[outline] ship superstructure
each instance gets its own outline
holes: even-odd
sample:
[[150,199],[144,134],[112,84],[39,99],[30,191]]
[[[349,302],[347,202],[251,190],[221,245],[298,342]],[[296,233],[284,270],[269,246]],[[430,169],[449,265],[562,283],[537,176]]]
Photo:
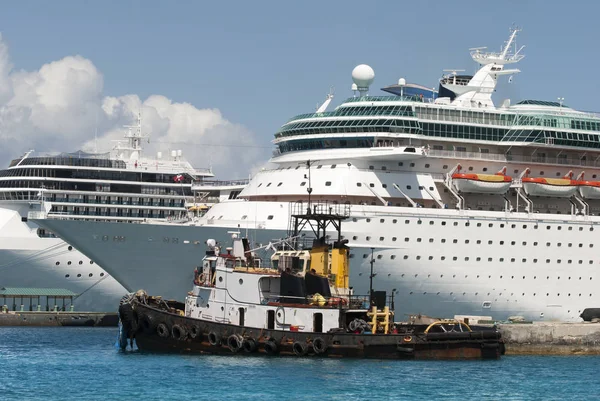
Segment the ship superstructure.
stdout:
[[[600,116],[578,111],[563,103],[533,100],[493,102],[492,95],[500,78],[510,79],[520,71],[512,66],[525,57],[515,43],[518,30],[513,30],[500,52],[487,52],[485,48],[471,49],[471,58],[480,65],[473,77],[453,71],[440,78],[439,91],[426,92],[425,87],[406,84],[404,79],[386,90],[395,96],[371,96],[369,92],[375,73],[368,65],[359,65],[352,73],[355,94],[333,110],[299,115],[286,122],[275,135],[276,152],[269,166],[257,173],[235,202],[221,202],[192,225],[133,225],[81,223],[71,220],[45,220],[40,223],[62,232],[77,232],[76,242],[85,254],[104,259],[106,265],[126,287],[143,288],[175,298],[184,286],[166,277],[179,276],[168,269],[192,265],[197,254],[193,246],[180,245],[181,241],[195,242],[208,237],[226,241],[229,230],[244,230],[257,244],[284,237],[288,224],[288,202],[312,200],[349,204],[352,214],[342,233],[352,246],[352,275],[368,276],[373,258],[379,287],[396,294],[405,311],[440,316],[459,314],[490,315],[500,320],[516,314],[531,319],[578,320],[581,311],[600,302],[595,283],[600,259],[595,251],[595,236],[600,223]],[[123,235],[135,245],[136,252],[146,255],[152,271],[164,275],[163,280],[150,280],[123,255],[126,247],[97,240],[101,235]],[[147,238],[163,238],[157,248]]]
[[[229,193],[241,187],[229,187],[210,181],[214,174],[208,169],[195,169],[183,157],[181,151],[173,151],[164,159],[159,152],[154,160],[143,155],[142,140],[146,137],[142,132],[141,115],[136,125],[126,127],[125,141],[119,141],[111,153],[83,153],[36,154],[32,151],[11,162],[8,168],[0,171],[0,286],[67,288],[81,295],[75,302],[76,309],[109,311],[126,290],[90,258],[86,257],[54,234],[27,219],[28,212],[42,210],[49,214],[89,220],[111,220],[132,223],[148,220],[172,220],[185,217],[190,208],[207,209],[221,189],[230,188]],[[210,186],[211,199],[203,199],[192,190],[192,184]],[[120,241],[119,237],[111,237],[110,241]],[[28,309],[37,305],[23,305]]]

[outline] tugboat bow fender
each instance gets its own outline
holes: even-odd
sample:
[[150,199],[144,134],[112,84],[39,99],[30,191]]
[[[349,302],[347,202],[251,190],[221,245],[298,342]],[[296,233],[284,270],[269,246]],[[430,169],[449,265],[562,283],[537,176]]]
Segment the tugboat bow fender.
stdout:
[[188,335],[189,333],[190,338],[195,339],[199,337],[200,335],[200,331],[199,327],[195,325],[191,325],[188,330]]
[[221,341],[221,338],[216,332],[212,331],[208,333],[208,340],[211,346],[216,346],[220,345]]
[[185,327],[175,324],[172,328],[171,333],[173,338],[180,341],[186,339],[188,333]]
[[313,340],[313,344],[312,344],[314,352],[317,354],[322,354],[326,352],[328,347],[327,344],[323,338],[319,337],[318,337]]
[[305,356],[308,352],[308,345],[304,342],[297,341],[293,343],[292,348],[295,355],[300,356]]
[[228,348],[234,353],[236,353],[240,351],[242,347],[243,338],[239,335],[237,334],[233,334],[228,337],[227,342]]
[[159,323],[156,328],[157,334],[162,338],[166,338],[170,335],[170,331],[168,327],[165,323]]
[[279,351],[279,347],[276,341],[272,338],[270,338],[265,342],[264,347],[265,352],[269,355],[276,355]]
[[254,339],[250,337],[245,337],[242,343],[242,347],[246,353],[251,353],[255,352],[258,348],[258,344],[255,339]]

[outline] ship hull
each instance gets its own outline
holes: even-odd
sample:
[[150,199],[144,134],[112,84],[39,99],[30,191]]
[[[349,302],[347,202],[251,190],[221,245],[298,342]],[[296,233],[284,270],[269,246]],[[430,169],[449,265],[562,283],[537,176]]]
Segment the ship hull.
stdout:
[[[499,333],[493,328],[469,332],[443,333],[425,333],[426,325],[408,325],[401,328],[402,333],[392,334],[358,334],[341,332],[329,333],[297,332],[246,327],[194,319],[156,308],[150,300],[146,305],[135,300],[120,307],[120,313],[124,326],[124,335],[128,338],[135,338],[136,345],[141,351],[192,354],[226,354],[296,356],[311,356],[341,358],[414,359],[496,359],[501,356],[503,348]],[[182,308],[181,303],[170,303],[170,306]],[[319,340],[323,344],[322,348],[314,346]]]
[[[424,314],[437,317],[452,317],[456,315],[484,315],[500,321],[518,315],[530,320],[580,321],[579,315],[584,309],[600,305],[600,294],[597,289],[597,266],[600,262],[593,247],[594,228],[600,221],[595,217],[574,216],[568,221],[557,215],[402,208],[364,206],[353,208],[352,217],[344,225],[343,234],[351,245],[350,278],[356,294],[368,294],[371,254],[375,258],[373,287],[394,294],[402,314]],[[238,228],[243,222],[235,221],[200,226],[180,225],[102,223],[61,220],[40,220],[48,228],[71,235],[83,252],[106,267],[115,278],[131,291],[141,288],[169,299],[181,299],[191,286],[194,268],[199,265],[204,254],[205,240],[212,238],[224,244],[230,243],[231,231],[242,231],[254,247],[286,236],[288,210],[283,203],[276,209],[270,201],[251,205],[240,203],[240,216],[250,207],[271,214],[275,210],[283,217],[261,225],[260,229]],[[123,236],[125,241],[112,241],[115,236]]]

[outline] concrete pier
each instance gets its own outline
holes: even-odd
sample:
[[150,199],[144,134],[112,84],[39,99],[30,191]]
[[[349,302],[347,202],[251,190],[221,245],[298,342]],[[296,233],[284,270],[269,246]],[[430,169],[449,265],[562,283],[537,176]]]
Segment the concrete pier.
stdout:
[[46,327],[67,326],[71,327],[75,326],[96,327],[116,327],[118,323],[118,313],[75,312],[9,312],[7,313],[0,313],[0,327],[5,326],[42,326]]
[[574,323],[535,322],[531,323],[521,323],[501,324],[497,325],[505,341],[506,347],[506,355],[600,355],[600,323]]

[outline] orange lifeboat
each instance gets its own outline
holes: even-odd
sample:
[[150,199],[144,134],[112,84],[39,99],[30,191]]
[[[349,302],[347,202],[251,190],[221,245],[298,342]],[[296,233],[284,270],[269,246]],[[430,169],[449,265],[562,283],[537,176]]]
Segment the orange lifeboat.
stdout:
[[584,173],[582,172],[578,178],[578,188],[580,193],[583,198],[592,199],[600,199],[600,181],[590,181],[584,180]]
[[528,196],[557,197],[570,197],[575,194],[578,188],[578,181],[572,179],[573,173],[571,171],[562,178],[529,177],[530,169],[527,169],[522,180],[523,187]]
[[456,173],[452,174],[452,179],[455,186],[459,192],[468,193],[505,194],[512,184],[512,178],[506,175],[506,166],[496,174],[460,173],[461,167],[459,164]]

